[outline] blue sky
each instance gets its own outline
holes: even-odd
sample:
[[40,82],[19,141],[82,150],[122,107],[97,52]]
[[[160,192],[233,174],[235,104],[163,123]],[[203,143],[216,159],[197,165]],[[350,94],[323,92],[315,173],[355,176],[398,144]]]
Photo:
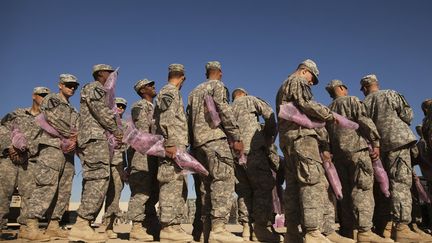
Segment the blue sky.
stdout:
[[[346,83],[352,95],[363,97],[359,89],[359,81],[362,76],[373,72],[377,75],[383,89],[394,89],[403,93],[415,111],[414,125],[420,123],[422,118],[420,103],[426,98],[430,98],[432,85],[430,79],[432,44],[432,1],[318,1],[242,1],[147,1],[129,0],[57,1],[4,0],[0,2],[0,68],[2,89],[0,89],[0,114],[4,114],[18,107],[25,107],[31,105],[31,93],[34,86],[47,86],[56,92],[59,73],[73,73],[83,85],[92,80],[91,69],[93,64],[106,63],[120,68],[117,95],[126,98],[130,105],[139,98],[132,89],[138,79],[147,78],[155,80],[157,91],[165,84],[168,64],[181,63],[186,66],[187,80],[182,90],[185,101],[189,92],[204,79],[204,66],[207,61],[218,60],[222,63],[225,83],[230,90],[241,87],[266,100],[274,106],[275,94],[281,83],[296,67],[298,63],[307,58],[315,59],[321,72],[319,85],[313,88],[316,100],[328,105],[331,100],[323,87],[332,79],[338,78]],[[74,183],[73,200],[79,200],[81,176],[77,176]],[[79,93],[71,98],[74,105],[79,108]],[[81,169],[77,160],[77,175]],[[128,199],[128,188],[123,196]]]

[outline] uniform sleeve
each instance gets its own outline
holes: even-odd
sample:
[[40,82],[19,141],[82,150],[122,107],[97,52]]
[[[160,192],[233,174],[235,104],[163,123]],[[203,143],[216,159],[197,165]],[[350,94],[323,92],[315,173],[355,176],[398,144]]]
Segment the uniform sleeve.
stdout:
[[275,115],[272,108],[264,101],[258,98],[253,98],[254,102],[255,108],[259,114],[260,115],[264,118],[265,123],[265,127],[264,127],[266,135],[271,136],[276,136],[277,132],[277,128],[276,124]]
[[56,97],[52,96],[48,96],[42,101],[41,108],[41,112],[44,114],[47,121],[55,130],[59,132],[61,136],[66,137],[70,137],[72,130],[73,117],[71,116],[71,112],[69,107],[62,102]]
[[352,103],[351,107],[353,107],[352,112],[353,112],[353,116],[358,123],[359,125],[361,135],[369,141],[373,147],[380,147],[379,141],[380,137],[376,127],[373,121],[368,117],[366,113],[366,109],[364,105],[361,101],[356,98],[352,99]]
[[287,90],[284,91],[287,92],[289,100],[293,101],[298,108],[305,114],[309,117],[316,119],[320,121],[330,121],[334,120],[333,114],[331,112],[329,108],[312,100],[312,95],[309,86],[305,84],[302,80],[293,80],[290,84],[286,86]]
[[91,91],[90,96],[87,100],[89,109],[91,113],[102,127],[106,130],[114,134],[122,133],[118,127],[117,120],[114,113],[107,105],[105,101],[106,97],[106,91],[99,87],[96,87]]
[[4,126],[0,126],[0,154],[4,152],[4,151],[10,147],[11,143],[11,133],[9,129],[8,129]]
[[137,129],[138,129],[145,132],[150,132],[149,129],[149,127],[150,121],[148,120],[150,115],[147,113],[149,112],[144,105],[140,104],[133,107],[132,106],[131,113],[132,119]]
[[395,109],[400,119],[409,125],[410,125],[411,122],[413,118],[413,111],[404,97],[404,96],[398,93],[394,92],[392,97]]
[[225,132],[229,138],[235,141],[241,141],[240,131],[237,123],[234,117],[233,112],[231,107],[228,103],[228,94],[227,90],[224,86],[220,84],[216,84],[214,87],[214,92],[213,97],[214,101],[219,113],[223,127]]
[[315,130],[317,134],[317,138],[320,150],[321,151],[331,151],[330,148],[329,136],[327,131],[324,127],[322,128],[316,128]]
[[171,91],[172,92],[167,92],[162,94],[158,101],[159,117],[159,124],[161,135],[166,139],[165,146],[168,147],[175,146],[176,142],[173,138],[173,134],[175,133],[174,126],[173,122],[175,122],[176,111],[175,107],[179,106],[179,97]]

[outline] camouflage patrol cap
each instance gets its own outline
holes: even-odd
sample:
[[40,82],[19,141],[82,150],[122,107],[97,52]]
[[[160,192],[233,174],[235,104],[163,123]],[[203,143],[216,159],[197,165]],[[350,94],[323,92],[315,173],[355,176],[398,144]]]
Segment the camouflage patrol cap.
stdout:
[[116,104],[124,104],[122,105],[127,106],[127,102],[126,99],[125,99],[121,97],[115,97],[115,100],[114,100]]
[[373,83],[378,83],[378,80],[375,74],[371,74],[364,76],[360,81],[361,89],[360,89],[361,91],[363,87],[368,86]]
[[319,72],[318,68],[316,64],[313,60],[309,59],[307,59],[305,60],[299,64],[298,68],[302,67],[307,69],[307,70],[313,74],[314,78],[314,85],[318,84],[319,80],[318,81]]
[[168,71],[171,72],[177,71],[178,72],[185,72],[185,70],[184,65],[180,64],[170,64],[168,68]]
[[62,83],[74,83],[79,84],[77,79],[74,75],[70,74],[60,74],[59,78],[59,82]]
[[232,93],[232,100],[234,101],[235,96],[233,95],[238,91],[242,91],[242,92],[246,94],[244,95],[248,95],[248,93],[245,89],[241,88],[237,88],[233,90]]
[[35,95],[42,94],[47,94],[51,93],[50,89],[46,87],[35,87],[33,90],[33,94],[37,94]]
[[139,80],[135,83],[134,88],[134,89],[136,92],[140,92],[138,91],[145,86],[145,85],[153,83],[154,84],[155,82],[151,80],[145,79],[141,79],[143,80]]
[[428,112],[432,111],[432,99],[427,99],[423,101],[421,105],[421,108],[424,114],[427,115]]
[[347,88],[343,83],[341,80],[334,79],[329,82],[325,88],[330,95],[334,90],[337,87],[342,86],[347,89]]
[[92,73],[94,74],[95,72],[102,71],[114,71],[113,67],[109,65],[105,64],[97,64],[93,66]]
[[220,62],[216,61],[209,61],[208,63],[207,61],[206,67],[205,65],[206,71],[207,71],[211,69],[217,69],[221,70],[221,66]]

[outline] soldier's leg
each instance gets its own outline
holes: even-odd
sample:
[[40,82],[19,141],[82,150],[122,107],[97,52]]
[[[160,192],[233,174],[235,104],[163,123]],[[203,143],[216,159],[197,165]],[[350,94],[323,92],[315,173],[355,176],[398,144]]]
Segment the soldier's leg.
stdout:
[[[248,176],[245,168],[237,164],[235,166],[235,175],[236,179],[235,190],[238,196],[238,220],[242,225],[252,223],[250,219],[252,215],[253,210],[252,205],[252,190]],[[248,160],[250,160],[249,158],[248,156]]]
[[6,217],[9,212],[10,204],[12,195],[15,189],[18,176],[18,166],[12,163],[10,159],[6,157],[2,157],[0,160],[0,230],[4,226],[6,226],[7,219]]
[[68,207],[71,195],[73,178],[75,174],[74,160],[73,155],[65,155],[66,161],[64,168],[59,181],[57,200],[55,203],[53,212],[51,218],[53,220],[60,221]]
[[353,232],[355,225],[355,221],[353,211],[353,201],[352,197],[353,185],[353,174],[349,172],[354,171],[354,166],[351,160],[347,159],[344,157],[335,157],[334,161],[342,186],[343,199],[339,201],[340,207],[338,207],[338,216],[340,224],[340,229],[339,231],[341,235],[352,238],[354,237]]
[[195,174],[191,175],[193,176],[195,193],[196,193],[195,207],[195,211],[194,216],[192,236],[193,236],[195,241],[200,241],[200,238],[203,231],[203,223],[201,218],[202,214],[202,197],[200,188],[202,183],[200,176],[200,175],[195,173]]
[[145,216],[143,225],[147,230],[150,234],[154,236],[155,240],[159,240],[159,235],[161,228],[160,222],[156,210],[156,205],[159,200],[159,183],[157,179],[158,167],[158,161],[157,157],[149,156],[147,158],[148,163],[149,179],[150,196],[145,204]]
[[35,174],[36,162],[35,160],[29,160],[27,163],[18,167],[18,179],[17,183],[18,187],[18,191],[21,197],[20,215],[17,220],[22,226],[26,224],[26,218],[28,214],[28,206],[30,198],[36,186],[35,180],[34,178]]
[[110,166],[111,174],[110,180],[106,197],[105,202],[105,210],[104,219],[107,220],[109,218],[115,217],[120,213],[119,202],[121,194],[121,190],[123,189],[123,183],[121,179],[119,171],[118,172],[117,166]]

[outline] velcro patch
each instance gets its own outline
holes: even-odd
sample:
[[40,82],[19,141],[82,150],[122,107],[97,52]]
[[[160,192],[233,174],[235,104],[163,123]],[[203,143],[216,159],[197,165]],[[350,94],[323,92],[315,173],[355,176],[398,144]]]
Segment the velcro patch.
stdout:
[[52,109],[58,106],[59,104],[60,106],[60,100],[59,100],[56,98],[52,98],[48,100],[47,105],[47,109]]
[[106,95],[104,94],[106,93],[104,89],[97,87],[93,90],[92,95],[92,99],[97,100],[99,100]]
[[163,94],[163,96],[161,98],[160,107],[159,107],[162,111],[166,111],[170,106],[174,99],[172,95],[170,94]]

